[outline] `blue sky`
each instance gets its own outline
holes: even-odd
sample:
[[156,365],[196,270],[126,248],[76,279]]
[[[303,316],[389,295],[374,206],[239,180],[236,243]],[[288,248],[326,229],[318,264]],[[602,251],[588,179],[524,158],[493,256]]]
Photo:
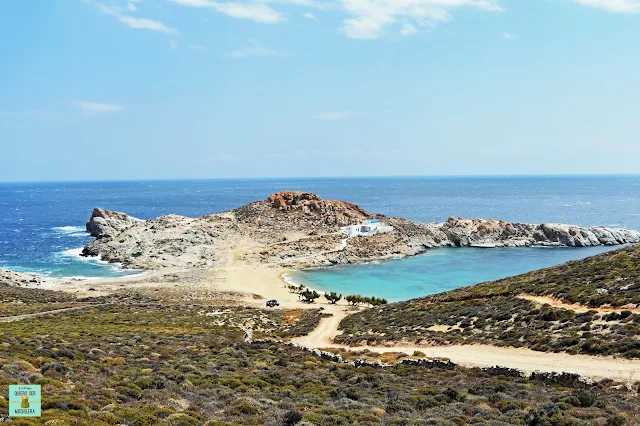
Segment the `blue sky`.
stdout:
[[135,0],[72,0],[58,1],[0,0],[0,181],[173,178],[329,176],[640,173],[640,0]]

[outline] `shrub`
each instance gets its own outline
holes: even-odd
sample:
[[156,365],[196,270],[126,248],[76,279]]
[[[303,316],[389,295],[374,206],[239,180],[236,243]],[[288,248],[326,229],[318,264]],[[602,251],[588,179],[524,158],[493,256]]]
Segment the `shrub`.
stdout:
[[325,293],[325,297],[331,304],[335,304],[340,300],[342,299],[342,294],[339,295],[335,292],[331,292],[329,293]]
[[306,290],[302,292],[301,291],[300,295],[302,298],[303,302],[308,303],[312,303],[321,296],[319,294],[317,291],[313,290]]
[[282,420],[282,425],[285,426],[293,426],[297,424],[301,421],[302,421],[303,416],[297,411],[293,410],[289,410],[283,415]]

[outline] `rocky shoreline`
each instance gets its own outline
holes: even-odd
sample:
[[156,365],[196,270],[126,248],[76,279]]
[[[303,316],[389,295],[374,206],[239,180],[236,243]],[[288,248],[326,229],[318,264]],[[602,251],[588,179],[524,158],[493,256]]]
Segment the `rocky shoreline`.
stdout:
[[[230,211],[193,218],[171,215],[145,221],[133,218],[123,213],[95,209],[86,227],[97,239],[83,249],[83,256],[99,256],[102,260],[121,263],[124,268],[147,269],[176,268],[215,268],[233,265],[261,265],[282,268],[306,268],[367,262],[412,256],[437,247],[494,246],[499,247],[550,246],[584,247],[602,245],[620,245],[640,242],[640,231],[599,227],[588,228],[561,224],[530,224],[478,219],[470,220],[453,217],[442,223],[422,223],[400,218],[392,218],[370,213],[353,204],[341,201],[324,200],[312,193],[286,191],[271,195],[267,200],[254,202]],[[394,228],[392,232],[365,237],[346,238],[340,227],[361,223],[370,219],[377,219]]]

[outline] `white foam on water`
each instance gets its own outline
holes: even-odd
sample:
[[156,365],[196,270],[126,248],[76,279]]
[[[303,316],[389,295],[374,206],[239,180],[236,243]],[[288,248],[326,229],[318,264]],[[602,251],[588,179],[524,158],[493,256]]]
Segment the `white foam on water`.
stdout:
[[65,258],[77,261],[96,264],[115,272],[120,272],[124,275],[112,276],[96,276],[92,277],[79,275],[77,276],[64,276],[59,278],[66,279],[115,279],[143,275],[151,273],[153,271],[129,269],[122,269],[120,263],[113,263],[102,260],[97,257],[89,257],[81,256],[84,247],[80,248],[75,248],[63,250],[54,254],[59,258]]
[[89,261],[93,260],[96,261],[100,261],[96,258],[92,258],[80,256],[83,250],[83,246],[79,248],[75,248],[63,250],[59,252],[56,253],[56,256],[63,257],[74,258],[77,260],[85,261]]
[[85,227],[79,226],[62,226],[58,227],[55,227],[51,228],[52,230],[63,233],[68,234],[79,233],[81,232],[86,235],[86,232]]
[[281,276],[284,282],[288,284],[293,286],[300,287],[300,284],[296,283],[291,276],[287,273],[283,273]]
[[63,279],[72,280],[85,281],[102,279],[105,277],[98,277],[80,276],[67,276],[60,278]]

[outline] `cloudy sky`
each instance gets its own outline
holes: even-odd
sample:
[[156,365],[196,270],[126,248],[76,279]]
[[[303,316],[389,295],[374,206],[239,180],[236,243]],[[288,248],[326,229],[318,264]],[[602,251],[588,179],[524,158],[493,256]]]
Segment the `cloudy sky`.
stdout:
[[0,0],[0,181],[247,177],[640,173],[640,0],[65,0]]

